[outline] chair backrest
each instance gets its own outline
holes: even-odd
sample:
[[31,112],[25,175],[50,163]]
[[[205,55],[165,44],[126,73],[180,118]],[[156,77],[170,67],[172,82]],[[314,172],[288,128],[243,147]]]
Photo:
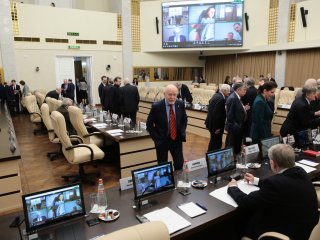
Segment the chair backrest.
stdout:
[[50,130],[54,130],[50,116],[49,109],[49,107],[47,103],[43,103],[41,106],[40,110],[41,110],[42,119],[48,131],[49,140],[52,141],[56,138],[55,132]]
[[310,235],[309,240],[319,240],[320,238],[320,222],[318,222],[318,223],[313,229]]
[[39,106],[43,106],[42,105],[45,99],[45,95],[39,91],[35,91],[34,95],[36,96],[37,102]]
[[164,91],[165,87],[158,87],[157,96],[156,94],[155,101],[158,101],[164,98]]
[[71,140],[70,139],[67,133],[66,123],[64,117],[61,113],[57,111],[53,111],[51,114],[51,119],[55,134],[58,136],[59,140],[62,145],[62,150],[65,157],[69,162],[73,162],[74,160],[74,149],[70,150],[64,150],[67,148],[71,146],[72,146]]
[[81,109],[75,106],[69,106],[68,109],[70,120],[72,125],[76,131],[78,136],[80,136],[84,141],[84,142],[89,144],[91,142],[86,142],[86,140],[90,141],[89,140],[88,138],[83,138],[83,136],[87,134],[88,134],[87,128],[85,126],[83,121],[83,117]]
[[147,100],[154,101],[154,99],[156,96],[157,87],[149,87],[148,91],[148,95],[146,97]]
[[54,112],[54,99],[50,97],[46,97],[45,100],[48,105],[49,109],[50,114],[53,110]]
[[280,95],[278,104],[284,104],[291,105],[295,98],[295,93],[294,91],[286,90],[280,90]]
[[138,86],[138,90],[140,98],[140,99],[144,99],[145,98],[147,93],[148,87],[144,86]]
[[38,105],[36,99],[35,95],[29,95],[31,96],[26,96],[24,99],[25,103],[25,107],[26,107],[29,113],[39,113],[37,114],[31,114],[30,116],[30,120],[33,122],[41,122],[41,113]]
[[132,240],[169,240],[170,238],[169,232],[166,226],[163,222],[159,221],[151,221],[153,222],[149,222],[141,224],[140,224],[125,228],[119,230],[108,234],[97,238],[96,240],[125,240],[129,239]]

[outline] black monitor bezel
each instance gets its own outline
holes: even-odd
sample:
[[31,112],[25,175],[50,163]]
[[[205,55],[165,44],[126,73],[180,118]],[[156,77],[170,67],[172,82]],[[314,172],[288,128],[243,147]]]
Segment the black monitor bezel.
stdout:
[[[175,182],[173,169],[172,162],[166,162],[164,163],[163,163],[147,167],[136,169],[131,171],[133,185],[134,195],[134,199],[137,200],[147,197],[153,196],[153,195],[170,190],[175,189]],[[169,166],[170,168],[170,174],[172,178],[172,183],[169,185],[168,186],[157,189],[151,192],[146,192],[141,195],[138,195],[136,179],[135,178],[135,174],[138,172],[143,171],[147,171],[156,168],[156,167],[161,168],[164,166]]]
[[277,144],[281,143],[280,142],[280,136],[272,136],[267,138],[261,139],[259,144],[260,146],[261,158],[264,159],[268,157],[268,153],[265,157],[263,154],[263,146],[262,142],[270,139],[276,139],[276,138],[278,139],[278,143]]
[[[215,150],[214,151],[210,151],[206,152],[205,157],[206,155],[206,159],[207,167],[208,177],[210,177],[218,175],[218,174],[232,170],[236,168],[236,163],[234,154],[233,147],[227,147],[227,148]],[[233,157],[233,161],[229,163],[234,163],[229,166],[221,169],[211,173],[209,165],[209,160],[208,155],[214,154],[219,152],[223,152],[224,151],[231,151]]]
[[[28,234],[33,233],[51,226],[55,224],[56,224],[74,219],[80,217],[85,216],[86,214],[85,204],[84,199],[82,185],[81,183],[76,183],[72,184],[59,187],[45,190],[37,192],[30,193],[28,194],[22,195],[23,210],[24,212],[26,231]],[[28,215],[28,212],[26,198],[41,194],[48,193],[55,191],[63,190],[72,187],[76,187],[74,186],[79,186],[79,190],[80,194],[82,211],[79,213],[72,215],[65,216],[51,220],[47,221],[41,225],[31,226]]]

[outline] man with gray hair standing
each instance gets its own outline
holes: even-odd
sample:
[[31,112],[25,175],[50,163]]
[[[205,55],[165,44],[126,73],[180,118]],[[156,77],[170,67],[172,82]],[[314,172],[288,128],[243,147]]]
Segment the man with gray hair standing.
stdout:
[[128,79],[130,78],[125,78],[124,81],[124,86],[120,87],[120,100],[121,112],[123,116],[123,117],[127,117],[131,118],[133,127],[136,123],[136,114],[138,110],[138,106],[140,99],[139,93],[137,87],[131,84],[133,82]]
[[252,192],[247,195],[238,188],[236,180],[232,179],[228,185],[228,193],[236,202],[239,206],[240,219],[244,219],[245,226],[240,226],[241,236],[245,235],[251,239],[258,239],[260,235],[266,232],[278,232],[286,235],[291,239],[308,240],[312,230],[319,220],[317,197],[314,186],[310,180],[308,174],[300,167],[295,167],[295,154],[293,148],[289,145],[281,144],[277,144],[268,149],[268,154],[270,161],[270,166],[275,175],[262,180],[260,180],[249,173],[245,173],[245,180],[250,184],[256,185],[261,189]]
[[213,95],[209,102],[208,111],[207,117],[205,121],[206,128],[210,131],[210,141],[208,147],[208,151],[219,149],[222,147],[222,138],[224,130],[226,117],[225,102],[230,93],[230,85],[226,84],[222,84],[219,91]]

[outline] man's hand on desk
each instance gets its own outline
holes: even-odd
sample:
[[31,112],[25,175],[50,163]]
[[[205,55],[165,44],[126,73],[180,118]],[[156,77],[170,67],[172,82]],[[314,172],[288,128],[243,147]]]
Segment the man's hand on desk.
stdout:
[[252,174],[248,173],[247,172],[244,176],[244,180],[248,182],[249,183],[253,184],[254,180],[254,176]]
[[228,183],[228,187],[237,187],[237,181],[234,179],[233,179]]

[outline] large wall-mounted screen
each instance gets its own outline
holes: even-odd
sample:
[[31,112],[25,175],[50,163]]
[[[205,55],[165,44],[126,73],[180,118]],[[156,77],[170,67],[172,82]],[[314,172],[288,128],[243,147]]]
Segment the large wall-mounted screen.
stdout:
[[195,1],[186,1],[166,2],[162,3],[162,44],[163,48],[192,48],[215,47],[241,47],[243,44],[243,0],[233,0],[229,1],[223,0],[199,0]]

